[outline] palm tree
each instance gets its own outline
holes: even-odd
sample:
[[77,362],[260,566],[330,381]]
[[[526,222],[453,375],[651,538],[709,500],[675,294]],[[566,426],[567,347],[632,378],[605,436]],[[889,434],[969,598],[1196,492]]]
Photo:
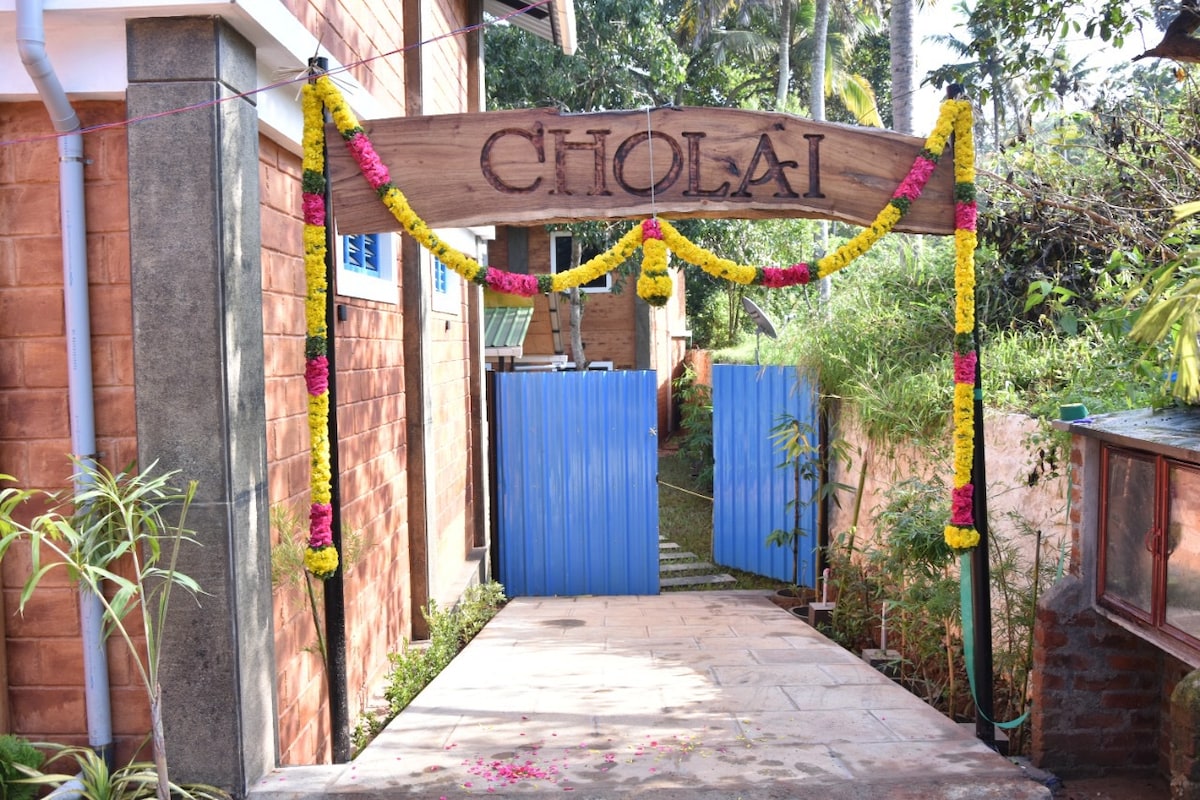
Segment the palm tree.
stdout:
[[[677,41],[687,41],[718,64],[738,58],[748,74],[746,87],[764,89],[767,77],[760,67],[770,58],[774,70],[769,80],[775,87],[774,108],[781,110],[787,107],[788,87],[793,82],[809,83],[812,75],[817,75],[815,95],[810,92],[810,117],[823,120],[824,97],[836,96],[859,123],[881,126],[872,88],[862,77],[850,73],[843,67],[861,32],[878,25],[871,2],[859,2],[835,6],[828,0],[804,0],[797,5],[790,0],[754,0],[738,3],[727,0],[688,0],[681,13]],[[813,15],[823,13],[829,20],[817,25]],[[821,64],[812,72],[817,52],[822,55]],[[808,75],[796,75],[797,69],[810,68]],[[819,37],[824,37],[824,44],[818,44]]]
[[973,60],[945,66],[935,73],[940,81],[948,79],[963,85],[968,93],[983,102],[990,101],[992,109],[991,120],[992,134],[995,145],[999,147],[1006,129],[1010,110],[1017,137],[1025,134],[1025,123],[1020,86],[1011,82],[1002,67],[1008,59],[998,34],[1001,23],[993,17],[981,18],[973,13],[966,0],[961,0],[955,8],[965,17],[969,41],[964,41],[948,34],[929,37],[956,54]]
[[892,0],[889,18],[890,63],[892,110],[892,126],[894,130],[907,134],[913,134],[913,97],[916,90],[914,78],[915,64],[915,51],[913,47],[915,0]]

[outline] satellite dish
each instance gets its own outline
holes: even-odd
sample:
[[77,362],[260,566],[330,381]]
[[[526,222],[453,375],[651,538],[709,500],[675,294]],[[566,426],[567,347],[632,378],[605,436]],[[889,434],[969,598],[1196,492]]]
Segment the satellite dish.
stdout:
[[763,310],[750,298],[743,296],[742,301],[743,308],[756,325],[756,336],[755,363],[759,366],[759,342],[762,335],[766,335],[773,339],[777,339],[777,332],[773,323]]
[[750,318],[754,321],[759,333],[766,335],[773,339],[777,339],[777,332],[773,323],[763,310],[753,301],[748,297],[741,297],[743,307]]

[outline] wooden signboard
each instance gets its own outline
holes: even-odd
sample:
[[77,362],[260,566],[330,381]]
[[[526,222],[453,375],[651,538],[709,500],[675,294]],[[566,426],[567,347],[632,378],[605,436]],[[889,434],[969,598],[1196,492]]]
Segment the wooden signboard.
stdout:
[[[651,217],[770,218],[795,217],[822,218],[868,226],[890,199],[924,145],[924,140],[882,130],[816,122],[792,115],[731,109],[690,107],[564,115],[550,108],[387,119],[362,123],[394,182],[420,217],[435,228]],[[329,163],[337,226],[340,234],[399,230],[399,225],[361,175],[335,129],[329,128]],[[954,232],[952,147],[948,146],[925,190],[895,230],[948,235]]]

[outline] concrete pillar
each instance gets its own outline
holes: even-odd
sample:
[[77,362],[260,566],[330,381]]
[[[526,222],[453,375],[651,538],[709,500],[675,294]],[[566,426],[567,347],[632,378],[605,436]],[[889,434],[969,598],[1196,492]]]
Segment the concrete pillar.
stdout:
[[1200,800],[1200,669],[1191,672],[1178,683],[1171,696],[1170,705],[1170,742],[1171,800]]
[[[139,464],[181,470],[181,479],[198,481],[198,494],[187,521],[204,546],[187,548],[179,569],[197,580],[205,592],[197,604],[181,594],[173,597],[161,656],[167,751],[173,781],[210,783],[240,795],[276,763],[277,745],[265,431],[257,116],[252,98],[237,98],[129,125],[128,144],[136,410]],[[255,86],[255,48],[219,18],[177,17],[128,21],[128,117],[132,118],[228,98]]]

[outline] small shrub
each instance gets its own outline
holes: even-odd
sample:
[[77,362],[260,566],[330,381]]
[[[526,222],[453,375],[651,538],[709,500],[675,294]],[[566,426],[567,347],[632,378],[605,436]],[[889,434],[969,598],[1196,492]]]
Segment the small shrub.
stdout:
[[0,800],[29,800],[36,794],[37,786],[16,782],[26,777],[26,773],[21,770],[22,766],[32,770],[39,770],[44,760],[44,755],[25,739],[10,734],[0,735]]
[[475,635],[495,616],[506,601],[503,586],[495,581],[467,588],[457,606],[443,610],[432,600],[422,612],[429,626],[429,640],[418,644],[406,642],[402,651],[388,655],[392,666],[384,696],[388,703],[387,713],[381,716],[366,714],[358,723],[352,735],[356,750],[361,750],[437,676]]
[[680,377],[675,379],[673,385],[680,405],[681,423],[679,441],[679,455],[687,461],[701,491],[712,492],[714,469],[713,438],[713,408],[711,387],[697,381],[696,373],[689,365]]

